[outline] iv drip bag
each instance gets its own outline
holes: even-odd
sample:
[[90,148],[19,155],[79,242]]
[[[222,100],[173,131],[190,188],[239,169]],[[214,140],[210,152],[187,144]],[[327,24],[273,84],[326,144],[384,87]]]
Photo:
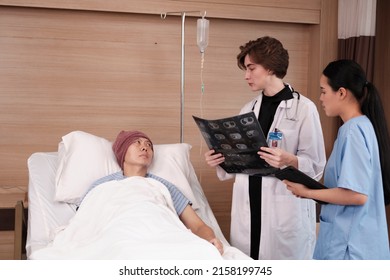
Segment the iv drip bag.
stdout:
[[202,18],[197,20],[197,44],[199,48],[201,53],[204,53],[205,50],[208,45],[209,33],[209,20],[205,19],[206,18]]

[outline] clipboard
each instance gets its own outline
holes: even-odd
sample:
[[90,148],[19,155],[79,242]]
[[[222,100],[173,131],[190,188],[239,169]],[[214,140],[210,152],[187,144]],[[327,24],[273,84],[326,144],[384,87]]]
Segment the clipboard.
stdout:
[[[284,168],[279,170],[274,173],[275,177],[281,180],[282,180],[286,179],[292,182],[299,183],[304,185],[311,189],[327,189],[327,187],[304,173],[297,169],[292,166],[288,166]],[[314,200],[317,202],[321,204],[327,204],[327,202],[320,201],[318,200]]]

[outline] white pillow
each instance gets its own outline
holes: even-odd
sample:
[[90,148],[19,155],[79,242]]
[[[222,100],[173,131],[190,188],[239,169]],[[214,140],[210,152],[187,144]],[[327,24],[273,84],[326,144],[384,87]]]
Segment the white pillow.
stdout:
[[121,170],[114,155],[111,142],[103,138],[81,131],[74,131],[62,137],[62,141],[59,143],[58,152],[58,166],[55,179],[56,187],[55,200],[65,202],[78,204],[84,196],[93,182],[102,177]]
[[[119,171],[121,169],[117,163],[112,147],[112,143],[106,139],[81,131],[75,131],[63,136],[58,148],[58,166],[55,179],[56,187],[55,200],[70,203],[78,204],[85,195],[92,183],[98,179],[112,173]],[[149,169],[149,172],[165,179],[176,185],[181,192],[193,203],[192,208],[199,209],[193,192],[189,183],[191,168],[191,164],[189,158],[190,145],[185,143],[178,143],[176,144],[166,144],[154,145],[154,158],[152,164]]]
[[196,200],[191,186],[189,182],[191,182],[191,171],[194,172],[190,160],[190,153],[191,145],[184,143],[177,143],[175,144],[161,144],[153,145],[154,149],[154,158],[148,172],[149,172],[165,179],[172,183],[192,202],[192,208],[196,210],[200,207]]

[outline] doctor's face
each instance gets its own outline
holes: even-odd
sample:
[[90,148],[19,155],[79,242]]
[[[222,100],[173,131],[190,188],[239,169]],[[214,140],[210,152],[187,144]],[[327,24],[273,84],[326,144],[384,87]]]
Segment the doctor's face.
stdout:
[[254,63],[247,54],[244,61],[245,67],[245,79],[253,92],[254,91],[264,90],[267,86],[270,81],[270,77],[272,76],[271,71],[265,69],[262,65]]

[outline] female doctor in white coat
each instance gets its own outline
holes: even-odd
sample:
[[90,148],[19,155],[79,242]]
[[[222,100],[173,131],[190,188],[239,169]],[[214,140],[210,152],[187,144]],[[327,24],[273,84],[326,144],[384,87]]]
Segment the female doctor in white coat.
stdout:
[[[288,52],[277,39],[266,36],[250,42],[240,48],[241,52],[237,56],[238,66],[245,71],[245,80],[254,92],[260,91],[259,95],[242,108],[240,114],[254,111],[258,118],[264,133],[270,132],[280,140],[273,141],[272,147],[262,148],[258,153],[269,165],[279,168],[290,165],[295,167],[317,180],[321,179],[326,161],[325,151],[322,131],[318,112],[314,103],[294,90],[282,80],[287,72],[289,60]],[[225,180],[235,177],[233,191],[231,217],[231,244],[255,259],[312,259],[316,238],[316,209],[314,200],[297,198],[289,192],[281,181],[271,176],[251,176],[244,174],[228,174],[218,165],[225,160],[221,153],[215,154],[214,149],[205,153],[205,158],[209,166],[216,167],[219,180]]]

